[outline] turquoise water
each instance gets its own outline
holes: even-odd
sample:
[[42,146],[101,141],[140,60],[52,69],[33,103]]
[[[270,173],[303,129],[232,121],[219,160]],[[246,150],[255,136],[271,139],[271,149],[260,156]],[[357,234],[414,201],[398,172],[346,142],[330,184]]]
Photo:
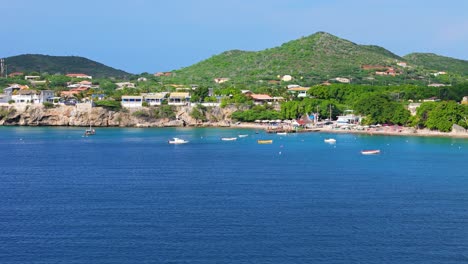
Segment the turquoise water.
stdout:
[[[282,136],[249,130],[219,129],[144,129],[98,128],[96,136],[82,137],[85,128],[0,127],[0,263],[274,263],[468,263],[468,139],[375,136],[342,134],[293,134]],[[191,141],[184,145],[170,145],[166,142],[174,136]],[[381,155],[365,156],[360,154],[361,149],[381,149]],[[250,134],[235,141],[221,141],[220,137],[232,137],[239,134]],[[274,139],[272,145],[257,145],[256,139]],[[333,145],[322,142],[327,137],[334,137],[338,142]]]

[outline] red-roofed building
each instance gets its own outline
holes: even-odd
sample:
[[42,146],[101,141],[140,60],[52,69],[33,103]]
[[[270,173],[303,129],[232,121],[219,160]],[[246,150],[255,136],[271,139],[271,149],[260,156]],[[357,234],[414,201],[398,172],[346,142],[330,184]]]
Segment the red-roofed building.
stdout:
[[270,95],[266,94],[251,94],[250,96],[254,101],[255,104],[260,104],[269,103],[273,101],[273,99]]
[[65,75],[72,78],[83,78],[92,79],[92,76],[86,75],[87,74],[77,73],[70,73]]
[[7,76],[11,78],[12,77],[24,75],[24,73],[22,72],[15,72],[11,73]]

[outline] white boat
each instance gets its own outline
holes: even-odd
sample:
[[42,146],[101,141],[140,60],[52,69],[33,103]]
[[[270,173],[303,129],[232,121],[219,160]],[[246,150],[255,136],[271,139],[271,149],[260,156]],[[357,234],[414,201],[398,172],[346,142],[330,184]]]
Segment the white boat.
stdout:
[[95,135],[96,133],[95,129],[92,129],[91,124],[88,130],[87,128],[84,133],[84,137],[85,136]]
[[224,137],[222,138],[221,139],[221,140],[226,141],[233,141],[237,140],[237,137],[232,137],[228,138]]
[[371,155],[380,154],[380,150],[363,150],[362,149],[361,154],[366,155]]
[[183,139],[177,138],[173,138],[173,139],[168,141],[169,144],[184,144],[190,142],[188,141]]
[[242,134],[238,135],[239,138],[243,138],[249,136],[246,134]]
[[332,144],[336,143],[336,139],[332,138],[326,138],[328,139],[324,139],[325,144],[326,143],[330,143]]
[[285,132],[278,132],[275,134],[280,135],[286,135],[289,133]]

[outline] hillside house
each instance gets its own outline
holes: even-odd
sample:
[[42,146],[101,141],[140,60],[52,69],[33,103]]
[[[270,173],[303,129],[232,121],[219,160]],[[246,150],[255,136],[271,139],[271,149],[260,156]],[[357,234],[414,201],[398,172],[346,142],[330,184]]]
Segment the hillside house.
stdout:
[[172,92],[174,93],[170,93],[168,100],[168,105],[179,105],[179,106],[183,105],[187,105],[190,101],[191,97],[189,93],[187,92]]
[[281,80],[282,81],[287,82],[292,81],[293,77],[290,75],[285,75],[280,78]]
[[291,87],[293,88],[288,88],[288,92],[294,94],[299,98],[302,98],[307,97],[307,91],[311,88],[309,87]]
[[143,97],[144,96],[131,96],[125,95],[127,96],[122,96],[121,105],[126,108],[133,108],[142,107]]
[[438,71],[440,72],[432,73],[432,75],[436,77],[440,75],[444,75],[447,74],[447,73],[443,71]]
[[23,78],[27,81],[35,80],[39,80],[41,77],[42,76],[31,75],[30,76],[26,76]]
[[464,96],[461,102],[461,104],[468,104],[468,96]]
[[218,84],[224,83],[230,80],[230,78],[216,78],[215,77],[214,82]]
[[68,77],[75,78],[93,79],[92,78],[92,76],[86,75],[88,74],[78,73],[70,73],[65,75]]
[[161,105],[164,100],[166,99],[165,97],[167,93],[163,92],[161,93],[155,93],[143,94],[142,93],[144,102],[148,103],[148,105],[153,106],[157,105]]
[[428,87],[438,87],[451,86],[449,85],[439,83],[431,83],[433,84],[429,84]]
[[350,79],[346,78],[338,77],[333,79],[336,81],[342,83],[349,83],[351,82]]
[[407,67],[407,63],[405,62],[398,62],[397,65],[401,67],[406,68]]
[[117,83],[114,83],[117,85],[117,89],[115,90],[121,90],[125,88],[136,88],[135,84],[130,82],[121,82]]
[[159,77],[163,76],[168,77],[172,75],[172,72],[158,72],[154,74],[154,76]]
[[22,72],[14,72],[9,74],[8,73],[8,77],[12,78],[17,76],[21,76],[25,74]]
[[391,68],[389,68],[385,71],[376,71],[375,73],[376,75],[385,76],[395,76],[401,74],[395,70],[396,69],[389,67]]
[[259,105],[267,103],[267,104],[271,104],[272,101],[273,103],[273,99],[270,95],[266,94],[252,94],[249,96],[253,99],[254,103],[254,104]]

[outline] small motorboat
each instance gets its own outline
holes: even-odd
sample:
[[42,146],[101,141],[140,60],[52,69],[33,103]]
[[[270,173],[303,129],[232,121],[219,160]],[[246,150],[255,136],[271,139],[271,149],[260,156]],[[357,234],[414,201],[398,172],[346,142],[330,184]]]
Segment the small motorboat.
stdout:
[[95,129],[93,129],[89,128],[91,129],[86,129],[84,133],[84,137],[85,136],[95,135],[96,133]]
[[233,141],[237,140],[237,137],[230,137],[228,138],[224,137],[222,138],[221,139],[221,140],[226,141]]
[[289,133],[285,132],[278,132],[275,134],[280,135],[286,135]]
[[257,143],[260,144],[272,144],[273,142],[273,140],[257,140]]
[[183,139],[177,138],[173,138],[173,139],[168,141],[169,144],[184,144],[190,142],[188,141]]
[[332,144],[336,143],[336,139],[332,138],[328,138],[323,140],[325,141],[323,142]]
[[361,154],[366,155],[373,155],[380,154],[380,150],[363,150],[362,149]]
[[239,134],[238,136],[239,138],[243,138],[249,136],[246,134]]

